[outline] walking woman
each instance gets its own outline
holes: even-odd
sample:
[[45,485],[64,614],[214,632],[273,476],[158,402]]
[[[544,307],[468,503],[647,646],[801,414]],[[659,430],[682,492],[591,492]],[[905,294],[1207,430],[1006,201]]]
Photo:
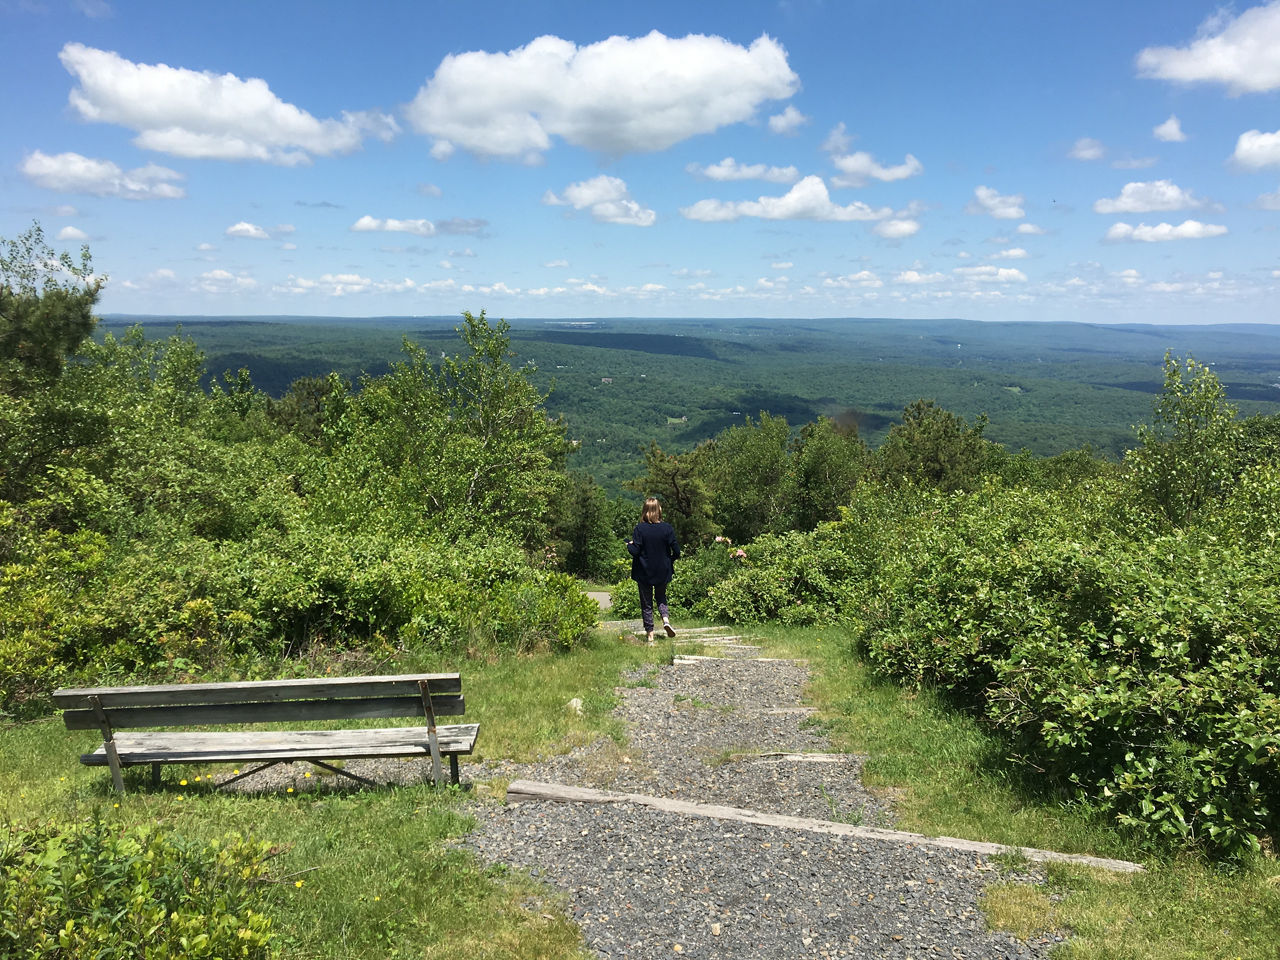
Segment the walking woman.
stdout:
[[674,571],[673,561],[680,557],[680,547],[673,528],[670,524],[662,520],[662,509],[658,499],[650,497],[645,501],[640,522],[634,529],[632,539],[626,543],[632,558],[631,577],[638,585],[643,623],[649,643],[654,640],[654,602],[656,597],[659,614],[668,637],[675,637],[675,630],[670,624],[666,590]]

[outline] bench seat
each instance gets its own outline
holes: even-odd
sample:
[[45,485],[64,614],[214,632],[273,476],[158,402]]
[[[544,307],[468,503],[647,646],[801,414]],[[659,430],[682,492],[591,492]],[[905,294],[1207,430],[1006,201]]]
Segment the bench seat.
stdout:
[[[430,747],[426,727],[417,727],[332,730],[213,732],[165,731],[117,732],[114,741],[121,764],[243,762],[421,756],[431,759]],[[474,751],[479,724],[460,724],[436,727],[441,755],[470,755]],[[81,755],[81,763],[92,766],[109,766],[105,743],[91,753]]]

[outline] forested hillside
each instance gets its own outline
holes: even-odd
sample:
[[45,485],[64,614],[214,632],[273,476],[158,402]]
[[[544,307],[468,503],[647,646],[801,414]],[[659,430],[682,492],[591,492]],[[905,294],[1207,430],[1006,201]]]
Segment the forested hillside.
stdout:
[[[1280,416],[1240,416],[1229,385],[1266,396],[1268,331],[1227,331],[1217,369],[1167,353],[1152,395],[1133,389],[1151,375],[1141,363],[1102,361],[1072,382],[1033,378],[997,328],[970,327],[988,338],[969,353],[896,323],[897,355],[885,321],[868,325],[886,359],[860,362],[899,392],[996,384],[1008,407],[970,415],[912,395],[877,445],[868,444],[855,406],[823,409],[851,368],[813,362],[853,328],[835,323],[792,326],[783,338],[771,325],[663,333],[556,327],[528,333],[468,312],[451,335],[401,339],[399,358],[381,373],[307,375],[271,395],[248,366],[211,376],[199,345],[184,333],[153,340],[142,327],[90,337],[99,283],[89,265],[46,248],[38,228],[4,247],[0,385],[0,602],[0,709],[13,718],[41,715],[58,683],[304,673],[312,652],[342,652],[355,670],[417,650],[488,656],[578,644],[598,615],[573,576],[624,579],[619,541],[633,525],[638,494],[659,495],[687,550],[672,591],[682,611],[737,622],[841,625],[858,639],[850,652],[901,684],[934,687],[981,720],[1064,800],[1085,806],[1159,848],[1186,846],[1238,857],[1272,843],[1280,800],[1280,544]],[[1027,427],[1037,408],[1024,399],[1059,389],[1053,430],[1070,407],[1103,411],[1106,398],[1133,398],[1136,430],[1120,460],[1072,448],[1045,458],[995,441],[1001,415]],[[552,366],[560,394],[611,389],[614,402],[590,406],[634,446],[612,466],[632,495],[613,498],[588,470],[591,433],[578,436],[540,387]],[[1042,362],[1059,372],[1079,360],[1057,330],[1036,330]],[[262,328],[296,345],[295,332],[321,330],[316,349],[348,344],[348,326]],[[961,360],[916,367],[935,379],[897,381],[894,363],[955,350]],[[756,334],[772,336],[784,378],[762,386]],[[1117,343],[1177,343],[1179,334],[1119,330]],[[615,597],[623,612],[636,601],[625,578]],[[642,424],[663,415],[657,436]]]

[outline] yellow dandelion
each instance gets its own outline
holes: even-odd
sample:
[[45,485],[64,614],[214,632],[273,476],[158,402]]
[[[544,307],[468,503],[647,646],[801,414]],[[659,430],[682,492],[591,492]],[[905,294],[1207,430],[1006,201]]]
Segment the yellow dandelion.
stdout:
[[113,805],[113,807],[118,809],[120,805],[118,802]]
[[183,795],[178,795],[177,800],[181,801],[185,799]]
[[197,783],[201,781],[201,776],[197,775],[194,779]]
[[373,901],[380,901],[381,899],[381,897],[376,895],[373,899],[375,900]]
[[298,888],[302,888],[304,884],[304,880],[298,880],[296,881],[295,882],[295,887]]
[[308,771],[304,773],[304,778],[310,778],[312,777],[312,773]]
[[286,792],[288,793],[292,793],[294,792],[294,788],[293,787],[289,787]]
[[188,785],[188,781],[186,779],[182,779],[181,781],[180,779],[180,785],[184,786]]

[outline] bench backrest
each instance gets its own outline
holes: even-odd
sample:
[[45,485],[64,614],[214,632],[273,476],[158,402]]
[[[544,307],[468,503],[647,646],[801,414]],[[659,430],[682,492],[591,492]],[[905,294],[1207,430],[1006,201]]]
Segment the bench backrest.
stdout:
[[155,727],[427,716],[422,687],[424,683],[434,716],[453,716],[465,713],[459,673],[337,678],[63,689],[53,692],[54,704],[62,710],[67,729],[101,729],[100,709],[112,729]]

